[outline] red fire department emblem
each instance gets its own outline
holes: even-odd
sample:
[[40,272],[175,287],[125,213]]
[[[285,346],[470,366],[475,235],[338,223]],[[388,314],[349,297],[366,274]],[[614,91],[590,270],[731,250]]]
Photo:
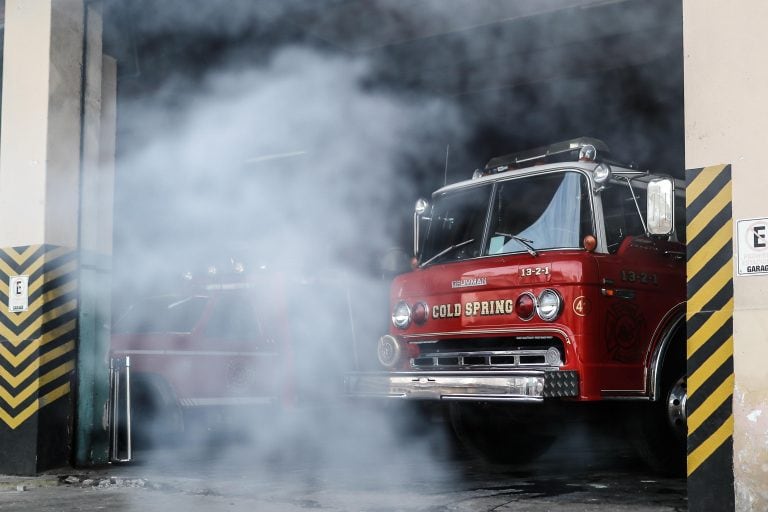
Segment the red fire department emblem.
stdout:
[[645,332],[645,319],[637,305],[627,302],[622,302],[613,305],[607,312],[606,323],[606,347],[611,359],[621,362],[636,362],[641,355],[643,346],[641,342]]
[[252,386],[256,379],[256,374],[253,368],[241,362],[230,362],[227,366],[225,376],[225,380],[227,388],[234,391],[243,391]]

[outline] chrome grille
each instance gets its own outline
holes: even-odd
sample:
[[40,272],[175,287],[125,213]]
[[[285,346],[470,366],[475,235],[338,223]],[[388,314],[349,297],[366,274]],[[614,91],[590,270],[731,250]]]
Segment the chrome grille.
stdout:
[[546,361],[546,349],[531,349],[527,350],[499,351],[445,352],[423,353],[417,357],[410,360],[412,368],[422,369],[435,368],[445,369],[466,368],[470,369],[485,368],[504,368],[526,366],[549,366]]

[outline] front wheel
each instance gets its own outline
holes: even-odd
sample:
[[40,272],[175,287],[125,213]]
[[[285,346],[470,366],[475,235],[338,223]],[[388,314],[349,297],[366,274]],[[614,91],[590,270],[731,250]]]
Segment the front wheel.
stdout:
[[131,419],[132,441],[136,449],[151,448],[172,444],[178,441],[180,435],[184,429],[184,424],[181,409],[171,388],[164,379],[156,375],[142,374],[135,376],[131,383]]
[[661,474],[679,476],[684,475],[686,468],[686,451],[687,429],[686,403],[687,399],[686,375],[679,375],[666,388],[662,399],[635,410],[635,414],[630,415],[629,432],[639,456],[653,471]]

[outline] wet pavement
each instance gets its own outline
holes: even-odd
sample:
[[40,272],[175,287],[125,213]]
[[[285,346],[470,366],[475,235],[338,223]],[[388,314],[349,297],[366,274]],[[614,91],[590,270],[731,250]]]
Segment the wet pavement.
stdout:
[[536,461],[521,465],[490,465],[451,447],[450,440],[432,423],[418,433],[410,423],[406,429],[392,429],[374,421],[352,425],[313,418],[316,423],[288,433],[285,427],[278,438],[270,435],[245,439],[207,440],[138,452],[134,463],[87,470],[64,469],[35,477],[0,477],[0,511],[32,510],[42,512],[99,511],[304,511],[308,510],[389,512],[536,511],[686,511],[687,507],[685,478],[662,477],[651,473],[642,466],[618,430],[582,426],[560,439]]
[[[385,486],[348,486],[327,480],[271,482],[267,485],[246,479],[213,481],[188,478],[110,479],[109,483],[63,484],[29,488],[25,491],[9,490],[0,491],[0,510],[66,511],[118,510],[123,511],[295,511],[313,509],[333,511],[370,511],[374,512],[405,511],[433,512],[450,511],[679,511],[686,510],[683,483],[645,479],[629,474],[592,474],[566,480],[557,478],[528,478],[511,475],[488,475],[471,484],[439,485],[417,481],[392,488]],[[93,473],[79,477],[93,479]]]

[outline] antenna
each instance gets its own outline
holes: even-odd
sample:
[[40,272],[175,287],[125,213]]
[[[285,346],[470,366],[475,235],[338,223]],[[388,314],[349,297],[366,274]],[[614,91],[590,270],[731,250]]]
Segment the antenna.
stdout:
[[449,158],[450,144],[447,144],[446,149],[445,161],[444,174],[444,186],[447,185],[447,178],[448,168]]

